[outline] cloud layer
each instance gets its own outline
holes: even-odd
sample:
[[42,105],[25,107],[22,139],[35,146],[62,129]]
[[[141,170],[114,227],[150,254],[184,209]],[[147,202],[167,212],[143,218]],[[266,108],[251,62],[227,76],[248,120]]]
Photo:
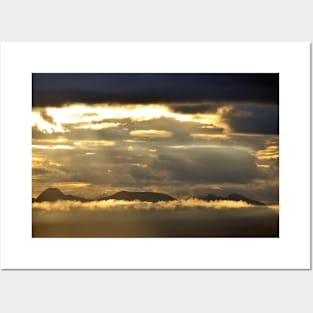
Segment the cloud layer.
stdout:
[[[160,201],[155,203],[140,201],[134,201],[116,200],[112,199],[108,200],[84,202],[73,201],[69,201],[43,202],[33,203],[33,209],[48,211],[78,211],[76,210],[85,211],[113,211],[136,210],[168,210],[191,209],[232,209],[253,208],[254,206],[242,201],[219,200],[215,201],[206,201],[194,198],[186,199],[168,201]],[[265,209],[262,207],[255,207],[259,210]]]

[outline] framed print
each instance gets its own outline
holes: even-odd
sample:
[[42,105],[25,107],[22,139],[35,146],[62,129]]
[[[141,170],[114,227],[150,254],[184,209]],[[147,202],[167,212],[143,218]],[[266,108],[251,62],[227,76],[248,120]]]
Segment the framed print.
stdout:
[[310,43],[3,43],[1,50],[1,267],[7,269],[284,269],[310,269]]

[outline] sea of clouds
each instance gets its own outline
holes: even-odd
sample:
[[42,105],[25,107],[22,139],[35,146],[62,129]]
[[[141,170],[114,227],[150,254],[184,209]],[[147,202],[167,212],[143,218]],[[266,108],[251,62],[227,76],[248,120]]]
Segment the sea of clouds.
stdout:
[[[235,201],[225,200],[207,201],[194,198],[184,199],[171,201],[147,202],[137,200],[131,201],[109,199],[109,200],[82,202],[76,201],[67,201],[45,202],[33,203],[33,209],[37,210],[52,211],[71,211],[75,210],[84,211],[114,211],[137,210],[169,210],[190,209],[244,209],[242,208],[264,210],[265,206],[257,206],[249,204],[243,201]],[[276,209],[272,205],[269,209]]]

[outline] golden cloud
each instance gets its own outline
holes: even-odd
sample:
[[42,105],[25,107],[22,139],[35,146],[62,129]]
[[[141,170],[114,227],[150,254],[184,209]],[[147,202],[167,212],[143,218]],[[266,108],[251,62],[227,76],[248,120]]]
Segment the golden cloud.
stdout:
[[[190,209],[194,208],[201,209],[236,209],[251,208],[256,207],[243,201],[232,201],[226,200],[210,201],[206,201],[194,198],[185,199],[170,201],[160,201],[155,203],[140,201],[111,200],[93,201],[88,202],[68,201],[45,202],[33,203],[33,208],[35,209],[49,211],[70,211],[79,209],[85,211],[105,211],[128,210],[176,210],[180,208],[188,208]],[[264,209],[264,207],[260,207],[260,209]]]
[[135,131],[131,131],[130,134],[132,136],[148,138],[168,138],[172,137],[172,132],[168,131],[160,130],[133,130]]

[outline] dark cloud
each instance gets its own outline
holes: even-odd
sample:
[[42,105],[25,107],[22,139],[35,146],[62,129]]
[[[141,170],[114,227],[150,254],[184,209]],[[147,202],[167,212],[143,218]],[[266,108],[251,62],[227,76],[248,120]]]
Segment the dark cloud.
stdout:
[[42,118],[46,121],[51,124],[56,125],[56,124],[52,116],[49,115],[46,111],[47,110],[40,110],[40,114]]
[[134,180],[137,185],[146,185],[148,184],[150,186],[156,184],[161,184],[165,181],[166,177],[159,171],[155,170],[151,167],[131,166],[130,170],[130,174]]
[[232,134],[230,135],[228,141],[227,139],[227,144],[241,146],[253,149],[254,150],[262,150],[266,148],[266,147],[270,145],[274,145],[278,146],[279,141],[279,137],[275,134],[266,134],[246,133],[235,133],[237,134]]
[[245,133],[272,134],[278,134],[279,130],[279,106],[271,106],[256,104],[252,105],[244,104],[238,104],[230,110],[225,112],[222,117],[223,117],[227,124],[231,127],[234,132]]
[[[65,103],[80,102],[92,104],[101,102],[132,103],[175,102],[224,101],[254,101],[278,104],[278,74],[210,74],[168,73],[164,74],[148,73],[90,74],[58,73],[34,73],[32,77],[33,106],[57,106]],[[182,110],[189,110],[183,106]],[[204,110],[204,107],[199,107],[200,110]]]
[[114,140],[125,139],[130,138],[128,131],[120,127],[111,127],[97,130],[95,129],[76,129],[72,127],[74,126],[69,125],[70,132],[64,134],[64,135],[67,139],[80,141],[83,140]]
[[257,165],[256,167],[255,158],[246,151],[237,149],[230,147],[208,147],[204,148],[172,149],[163,150],[158,153],[158,158],[154,164],[154,168],[164,170],[169,173],[170,179],[180,181],[194,183],[227,183],[231,182],[240,183],[247,183],[251,181],[259,175]]
[[[127,186],[134,188],[169,185],[174,184],[178,188],[180,184],[190,183],[197,184],[203,183],[207,184],[216,183],[235,183],[239,184],[250,182],[260,175],[255,158],[247,152],[234,147],[206,147],[200,148],[196,146],[185,149],[173,148],[166,146],[154,146],[156,151],[150,152],[149,148],[154,145],[131,144],[133,146],[121,145],[104,147],[96,146],[92,150],[78,147],[72,150],[54,149],[40,150],[41,154],[51,161],[62,164],[48,174],[43,178],[53,181],[84,182],[94,184],[105,184],[116,187]],[[41,174],[36,169],[35,176]]]
[[223,103],[205,104],[199,103],[187,104],[183,104],[179,103],[181,104],[172,104],[171,107],[173,111],[180,113],[186,114],[205,113],[216,113],[218,108],[224,105]]

